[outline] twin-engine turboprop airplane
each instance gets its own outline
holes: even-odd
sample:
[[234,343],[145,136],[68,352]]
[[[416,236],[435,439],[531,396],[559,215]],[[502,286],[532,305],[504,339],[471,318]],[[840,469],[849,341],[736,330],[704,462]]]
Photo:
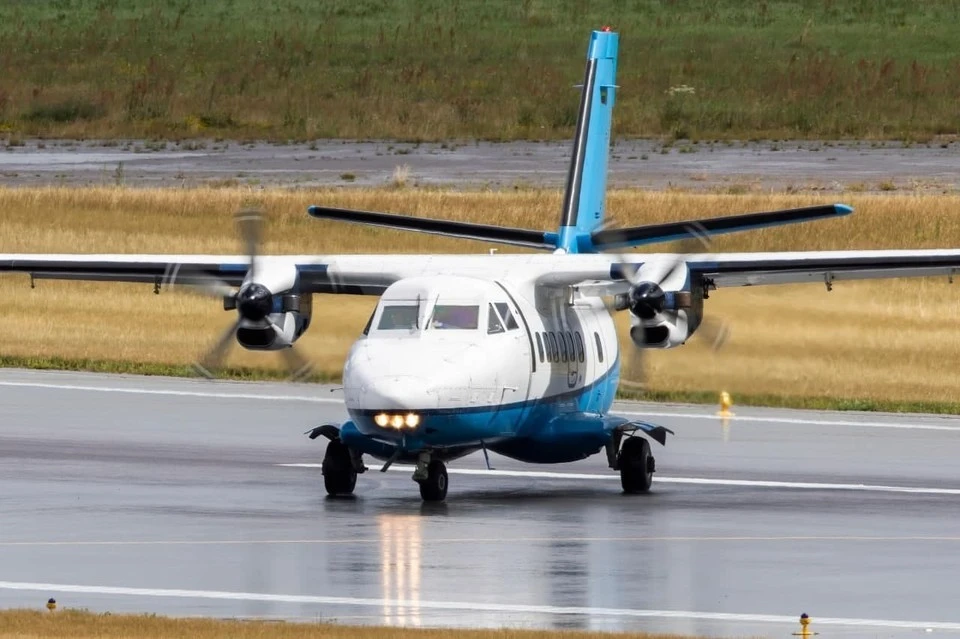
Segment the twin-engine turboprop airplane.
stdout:
[[176,283],[210,288],[238,318],[201,363],[202,370],[215,368],[234,339],[247,349],[278,350],[289,355],[294,370],[304,366],[290,347],[311,325],[312,293],[380,295],[376,309],[349,353],[342,375],[348,422],[314,427],[309,436],[329,438],[322,468],[326,490],[332,495],[352,494],[365,455],[386,462],[415,462],[414,478],[425,501],[443,500],[447,492],[446,462],[482,449],[534,464],[568,462],[605,451],[610,468],[619,471],[625,493],[649,491],[655,467],[647,437],[664,445],[668,429],[609,413],[618,386],[621,357],[612,317],[604,298],[613,297],[612,312],[628,311],[634,348],[669,348],[681,345],[700,328],[707,294],[722,287],[807,282],[831,283],[837,280],[951,274],[960,268],[960,250],[859,251],[699,254],[607,254],[646,244],[842,216],[853,210],[840,204],[621,229],[604,228],[606,171],[612,111],[616,95],[617,34],[605,29],[591,34],[572,156],[558,228],[554,233],[312,206],[308,212],[312,217],[494,242],[547,251],[543,254],[485,255],[361,255],[261,256],[257,254],[258,216],[239,217],[249,256],[171,255],[0,254],[0,271],[24,272],[42,278],[153,283],[155,290]]

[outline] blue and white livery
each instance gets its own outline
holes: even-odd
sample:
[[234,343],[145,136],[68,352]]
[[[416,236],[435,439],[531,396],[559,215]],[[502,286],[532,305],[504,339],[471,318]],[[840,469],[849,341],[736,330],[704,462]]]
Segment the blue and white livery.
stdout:
[[260,216],[246,211],[237,216],[248,255],[0,255],[0,272],[23,272],[37,278],[151,283],[156,292],[175,284],[201,287],[218,297],[237,319],[197,367],[204,374],[216,368],[233,342],[249,349],[280,351],[298,374],[308,367],[291,347],[312,325],[312,294],[326,293],[380,296],[378,305],[349,353],[342,373],[348,422],[316,426],[309,437],[329,439],[323,464],[324,484],[329,495],[351,494],[370,457],[381,462],[383,471],[397,460],[416,463],[413,476],[425,501],[443,500],[447,492],[446,462],[477,451],[491,451],[530,463],[568,462],[604,452],[611,469],[619,471],[625,493],[648,492],[655,468],[648,439],[665,444],[667,429],[609,413],[620,381],[621,353],[610,312],[630,314],[632,348],[669,348],[681,345],[701,327],[707,295],[724,287],[816,282],[830,286],[837,280],[954,274],[960,267],[960,251],[954,249],[701,254],[615,253],[641,245],[848,215],[853,210],[841,204],[617,229],[605,228],[606,169],[616,85],[618,35],[606,28],[591,34],[569,173],[557,230],[531,230],[314,206],[307,210],[312,217],[508,244],[543,251],[508,255],[258,255]]

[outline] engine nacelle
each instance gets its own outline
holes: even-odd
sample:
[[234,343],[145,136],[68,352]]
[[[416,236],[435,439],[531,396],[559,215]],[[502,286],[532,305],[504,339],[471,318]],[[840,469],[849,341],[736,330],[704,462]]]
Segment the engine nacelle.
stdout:
[[630,309],[630,337],[636,346],[642,348],[656,348],[660,349],[673,348],[684,344],[700,325],[703,315],[703,288],[698,285],[690,292],[677,292],[667,295],[669,304],[680,305],[676,302],[682,303],[683,308],[667,309],[652,313],[646,312],[641,315]]
[[278,350],[289,347],[306,332],[311,322],[312,314],[312,298],[311,294],[301,295],[288,294],[274,297],[274,308],[277,312],[270,313],[264,321],[256,322],[243,320],[237,330],[236,339],[242,347],[252,350]]
[[682,345],[692,333],[688,328],[687,311],[683,310],[676,311],[664,311],[649,319],[642,319],[631,312],[630,317],[631,324],[630,333],[631,339],[637,347],[663,349],[676,347]]

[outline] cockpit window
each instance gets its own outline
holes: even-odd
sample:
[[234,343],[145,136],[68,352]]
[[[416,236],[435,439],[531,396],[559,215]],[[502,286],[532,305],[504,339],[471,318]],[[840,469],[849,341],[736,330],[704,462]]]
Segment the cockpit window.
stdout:
[[418,318],[419,306],[415,304],[411,305],[403,304],[404,305],[385,305],[377,326],[377,330],[418,330]]
[[433,315],[429,324],[430,329],[445,330],[450,329],[473,330],[477,329],[479,325],[479,305],[445,305],[437,304],[434,308]]
[[488,323],[487,334],[493,334],[506,332],[505,331],[503,324],[493,305],[488,305]]
[[507,303],[499,302],[501,303],[494,303],[496,308],[506,325],[506,330],[511,330],[518,329],[519,327],[510,310]]

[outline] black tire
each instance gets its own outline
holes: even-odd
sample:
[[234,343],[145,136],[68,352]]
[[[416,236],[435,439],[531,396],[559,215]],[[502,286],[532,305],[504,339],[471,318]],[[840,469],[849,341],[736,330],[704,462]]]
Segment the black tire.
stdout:
[[649,443],[646,439],[639,437],[629,437],[624,441],[619,454],[619,462],[622,488],[625,493],[632,494],[645,493],[649,491],[652,484],[654,468],[654,460],[651,454]]
[[327,447],[322,466],[322,472],[324,479],[324,485],[328,494],[332,496],[352,494],[356,485],[357,475],[352,463],[349,449],[340,440],[331,440]]
[[427,478],[419,482],[420,493],[423,500],[429,502],[436,502],[443,501],[446,497],[448,485],[448,476],[444,463],[438,460],[432,460],[428,466],[428,474]]

